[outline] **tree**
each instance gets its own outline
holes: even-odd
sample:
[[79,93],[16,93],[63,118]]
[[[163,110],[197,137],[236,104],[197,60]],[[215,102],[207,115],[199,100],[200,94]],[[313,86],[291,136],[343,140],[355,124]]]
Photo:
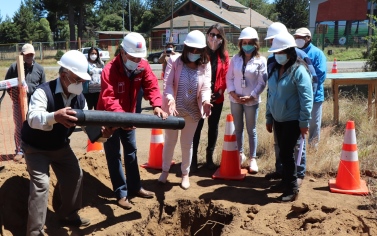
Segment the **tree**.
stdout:
[[298,28],[307,26],[309,21],[309,1],[307,0],[276,0],[275,2],[276,6],[275,10],[279,14],[278,19],[281,23],[285,24],[287,28],[295,29]]
[[19,31],[19,40],[23,42],[26,42],[34,40],[33,35],[37,26],[36,20],[38,20],[38,19],[34,17],[32,6],[30,1],[26,1],[25,3],[21,1],[21,5],[20,7],[15,13],[13,17],[13,22],[17,27]]
[[269,0],[236,0],[240,3],[245,6],[250,8],[255,11],[273,21],[277,20],[277,18],[275,10],[275,4],[271,4],[270,5]]
[[14,24],[9,16],[6,16],[5,20],[0,24],[0,42],[3,43],[13,43],[18,42],[20,41],[19,28]]
[[34,40],[32,41],[47,42],[53,42],[51,34],[51,31],[49,23],[45,18],[42,18],[37,25],[35,33]]

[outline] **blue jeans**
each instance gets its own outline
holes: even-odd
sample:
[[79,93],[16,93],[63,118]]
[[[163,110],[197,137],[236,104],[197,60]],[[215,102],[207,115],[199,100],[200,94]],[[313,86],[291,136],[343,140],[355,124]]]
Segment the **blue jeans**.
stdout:
[[[305,177],[306,171],[306,139],[305,139],[302,153],[300,165],[297,166],[297,177],[302,179]],[[279,155],[280,150],[279,147],[275,130],[275,128],[273,128],[274,138],[274,145],[276,162],[275,163],[276,172],[280,173],[281,174],[283,173],[283,169],[281,161]],[[295,160],[297,160],[298,156],[299,149],[300,143],[301,138],[299,137],[297,141],[294,151]]]
[[[131,193],[137,193],[141,188],[141,184],[136,153],[137,153],[135,133],[135,130],[129,130],[117,129],[112,136],[104,144],[104,148],[110,176],[114,191],[117,199],[120,199],[126,197]],[[122,166],[122,162],[120,150],[120,141],[123,146],[126,175],[124,173]]]
[[309,137],[308,141],[310,145],[317,146],[320,138],[321,123],[322,115],[322,102],[314,102],[311,114],[311,119],[309,122]]
[[246,129],[248,134],[249,140],[249,157],[256,157],[257,139],[256,120],[257,122],[259,104],[251,106],[247,106],[242,104],[230,102],[231,111],[234,121],[235,128],[235,132],[236,136],[238,149],[240,153],[244,152],[243,146],[244,136],[243,138],[244,122],[244,115],[245,113]]

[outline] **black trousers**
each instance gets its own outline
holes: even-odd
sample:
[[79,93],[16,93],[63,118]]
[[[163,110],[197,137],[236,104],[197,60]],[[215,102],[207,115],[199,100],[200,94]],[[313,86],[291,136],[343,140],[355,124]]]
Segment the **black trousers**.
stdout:
[[299,121],[296,120],[294,121],[278,122],[274,119],[274,126],[277,137],[279,149],[280,149],[279,156],[282,163],[283,173],[282,182],[286,189],[287,193],[292,193],[293,191],[297,191],[298,187],[297,182],[297,169],[294,156],[294,149],[298,138],[301,133],[299,125]]
[[[211,109],[211,115],[207,118],[208,120],[208,144],[206,150],[206,161],[213,161],[212,158],[213,153],[215,148],[218,136],[218,126],[223,106],[223,102],[219,104],[213,103],[213,107]],[[193,140],[193,151],[192,164],[197,164],[197,154],[201,133],[201,131],[204,123],[204,119],[201,119],[198,123],[198,124]]]
[[92,109],[96,110],[96,108],[98,101],[100,92],[95,92],[97,93],[84,93],[85,98],[88,106],[88,110],[92,110]]

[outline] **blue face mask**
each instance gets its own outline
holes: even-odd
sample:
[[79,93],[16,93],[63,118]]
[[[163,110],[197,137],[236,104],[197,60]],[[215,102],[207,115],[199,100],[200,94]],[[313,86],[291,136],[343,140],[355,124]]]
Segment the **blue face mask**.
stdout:
[[274,55],[276,60],[278,64],[283,65],[285,65],[288,61],[287,54],[276,54]]
[[128,59],[127,60],[124,64],[127,69],[131,71],[133,71],[138,68],[139,63],[134,62]]
[[190,52],[188,54],[188,58],[190,62],[194,62],[200,58],[201,56],[201,54],[194,54]]
[[242,45],[242,48],[245,54],[250,54],[255,50],[255,46],[251,45]]

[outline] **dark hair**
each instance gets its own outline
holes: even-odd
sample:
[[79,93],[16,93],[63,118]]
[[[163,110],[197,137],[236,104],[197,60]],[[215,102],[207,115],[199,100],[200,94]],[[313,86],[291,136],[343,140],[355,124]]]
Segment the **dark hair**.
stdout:
[[[252,57],[260,57],[260,52],[259,54],[260,46],[258,39],[251,39],[253,43],[254,47],[255,45],[255,49],[252,53]],[[238,55],[242,56],[243,59],[245,56],[245,54],[242,48],[242,41],[245,39],[240,39],[242,40],[239,40],[238,44],[239,50]]]
[[174,43],[170,42],[168,42],[167,44],[166,42],[166,47],[168,47],[170,45],[174,47],[175,46]]
[[[209,62],[209,57],[205,48],[202,48],[202,52],[200,53],[201,55],[199,59],[195,61],[196,66],[197,65],[201,65],[206,64]],[[186,45],[184,45],[181,57],[181,60],[186,64],[192,62],[188,60],[188,54],[192,47],[190,47]]]
[[88,61],[90,61],[90,55],[92,51],[96,51],[97,55],[96,61],[95,59],[96,64],[100,64],[98,65],[102,64],[102,60],[101,62],[99,51],[98,48],[92,47],[88,50]]
[[[212,29],[217,29],[222,37],[222,43],[220,46],[216,51],[220,52],[219,53],[220,58],[223,63],[227,62],[226,61],[226,59],[225,52],[227,47],[226,47],[227,42],[224,29],[219,23],[217,23],[213,25],[209,27],[209,28],[207,31],[207,38]],[[212,50],[207,46],[208,56],[209,54],[209,50]]]

